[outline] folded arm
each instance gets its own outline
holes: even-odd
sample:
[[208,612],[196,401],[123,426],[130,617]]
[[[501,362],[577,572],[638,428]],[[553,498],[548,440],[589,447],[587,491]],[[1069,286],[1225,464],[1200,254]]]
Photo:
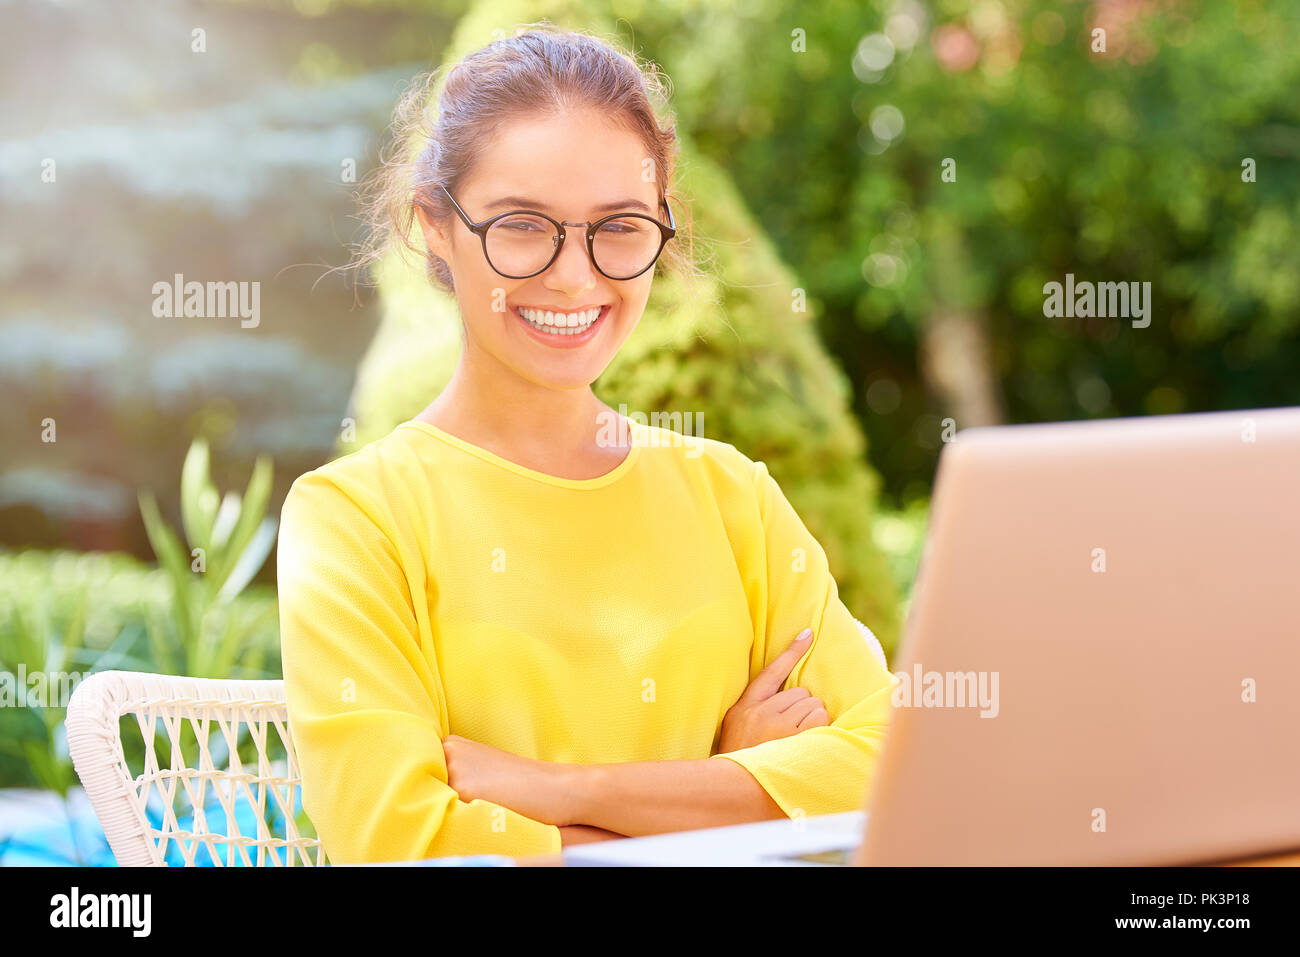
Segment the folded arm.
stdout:
[[889,685],[831,724],[704,759],[596,764],[561,764],[523,758],[469,741],[453,745],[471,777],[478,775],[480,784],[463,784],[454,765],[450,782],[459,790],[510,808],[532,819],[561,826],[588,825],[631,837],[859,809],[884,731],[877,721],[881,707],[888,709]]
[[629,837],[854,810],[860,807],[883,735],[881,719],[888,720],[889,684],[828,726],[812,728],[706,759],[596,764],[554,763],[516,756],[502,750],[453,736],[443,742],[449,757],[450,782],[459,793],[509,808],[531,819],[563,827],[586,825]]
[[806,688],[823,703],[827,720],[820,726],[695,760],[573,765],[519,759],[520,763],[479,751],[486,761],[501,760],[506,773],[497,776],[483,794],[534,819],[563,825],[586,824],[631,836],[856,810],[863,806],[891,718],[892,677],[838,594],[824,551],[805,527],[761,462],[754,473],[760,522],[756,536],[739,542],[757,634],[749,667],[754,684],[779,661],[791,638],[811,622],[813,640],[780,686]]
[[855,810],[863,807],[891,717],[892,677],[839,595],[825,552],[801,520],[761,461],[752,466],[758,521],[748,525],[754,530],[736,538],[756,633],[749,671],[755,683],[786,654],[790,640],[809,624],[814,631],[810,648],[799,656],[780,688],[802,687],[821,700],[829,720],[825,724],[699,760],[595,766],[577,769],[573,790],[581,811],[579,820],[631,834],[647,834],[690,827],[708,827],[781,817],[799,817]]

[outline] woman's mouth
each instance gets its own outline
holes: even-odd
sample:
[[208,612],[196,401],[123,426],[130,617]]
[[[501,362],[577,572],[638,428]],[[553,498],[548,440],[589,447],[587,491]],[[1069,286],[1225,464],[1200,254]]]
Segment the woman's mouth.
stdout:
[[511,310],[532,333],[550,345],[559,346],[575,346],[589,340],[611,310],[613,306],[606,305],[585,310],[559,312],[512,305]]

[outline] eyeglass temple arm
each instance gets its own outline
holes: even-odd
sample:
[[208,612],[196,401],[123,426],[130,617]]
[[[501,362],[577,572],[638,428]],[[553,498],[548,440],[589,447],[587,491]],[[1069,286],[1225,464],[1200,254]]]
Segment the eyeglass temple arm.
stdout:
[[452,204],[454,209],[465,224],[472,232],[479,232],[480,225],[472,221],[447,189],[445,185],[441,185],[440,188]]
[[668,215],[668,224],[669,228],[676,232],[676,227],[672,209],[666,197],[661,200]]

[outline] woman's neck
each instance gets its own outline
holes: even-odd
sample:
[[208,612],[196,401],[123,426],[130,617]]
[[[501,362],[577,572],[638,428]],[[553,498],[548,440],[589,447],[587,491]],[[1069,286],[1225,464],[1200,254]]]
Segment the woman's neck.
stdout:
[[[599,400],[589,387],[567,391],[546,389],[518,378],[510,385],[498,380],[486,387],[459,367],[440,395],[415,418],[516,463],[549,474],[573,478],[595,477],[609,471],[628,454],[624,430],[618,427],[618,414]],[[610,445],[607,437],[614,434],[617,445]]]

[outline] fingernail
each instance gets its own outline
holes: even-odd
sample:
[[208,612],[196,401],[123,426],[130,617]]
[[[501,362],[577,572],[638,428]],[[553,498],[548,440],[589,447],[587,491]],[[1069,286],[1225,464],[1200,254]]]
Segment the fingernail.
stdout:
[[796,640],[805,640],[811,637],[814,631],[810,628],[805,628],[799,635]]

